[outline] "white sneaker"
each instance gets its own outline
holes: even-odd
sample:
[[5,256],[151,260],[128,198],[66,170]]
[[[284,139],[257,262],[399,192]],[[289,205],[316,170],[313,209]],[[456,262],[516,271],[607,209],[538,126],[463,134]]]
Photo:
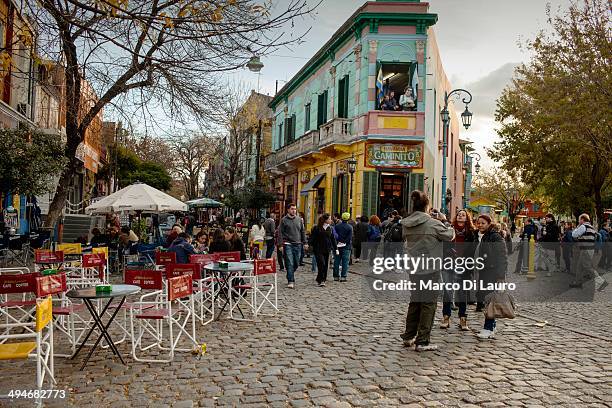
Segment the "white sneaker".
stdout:
[[326,286],[325,282],[322,282],[317,285],[320,287],[325,287]]
[[494,331],[485,329],[482,329],[477,335],[478,338],[481,339],[490,339],[494,338]]
[[433,351],[438,349],[438,346],[433,344],[430,344],[426,345],[416,345],[415,350],[415,351],[419,352],[426,351]]
[[289,282],[287,286],[287,288],[294,289],[294,284],[293,282]]

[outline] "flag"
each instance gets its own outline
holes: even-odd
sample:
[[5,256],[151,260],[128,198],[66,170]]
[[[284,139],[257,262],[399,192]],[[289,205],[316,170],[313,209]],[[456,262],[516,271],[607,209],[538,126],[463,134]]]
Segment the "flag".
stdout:
[[378,70],[378,74],[376,80],[377,95],[378,105],[380,107],[384,98],[384,87],[383,80],[382,67]]
[[413,92],[415,103],[415,105],[418,98],[419,79],[418,72],[418,63],[414,61],[414,68],[411,81],[411,87]]

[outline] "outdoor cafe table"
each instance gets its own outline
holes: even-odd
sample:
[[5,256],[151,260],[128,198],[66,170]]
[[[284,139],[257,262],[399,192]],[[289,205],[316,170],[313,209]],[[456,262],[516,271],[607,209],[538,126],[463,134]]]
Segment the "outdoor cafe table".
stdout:
[[[87,342],[90,336],[96,327],[101,331],[100,335],[87,356],[81,368],[82,371],[87,364],[91,356],[103,337],[104,337],[114,354],[118,356],[122,363],[126,365],[107,330],[111,324],[125,301],[126,296],[139,293],[142,289],[138,286],[134,285],[117,284],[112,286],[111,292],[97,292],[95,287],[76,289],[71,290],[65,294],[67,297],[75,299],[82,299],[93,318],[94,322],[87,335],[74,354],[71,359],[76,357]],[[106,325],[103,324],[102,318],[111,304],[115,297],[121,297],[121,300]],[[101,299],[109,299],[102,311],[98,314],[91,300],[99,300]]]
[[[220,267],[218,261],[204,266],[204,269],[210,272],[214,275],[216,281],[221,286],[213,301],[216,301],[219,295],[221,295],[225,298],[225,302],[215,319],[218,320],[230,301],[231,291],[229,285],[232,277],[238,276],[244,273],[251,272],[254,268],[252,263],[244,262],[228,262],[227,267]],[[242,315],[242,312],[238,306],[238,309]]]

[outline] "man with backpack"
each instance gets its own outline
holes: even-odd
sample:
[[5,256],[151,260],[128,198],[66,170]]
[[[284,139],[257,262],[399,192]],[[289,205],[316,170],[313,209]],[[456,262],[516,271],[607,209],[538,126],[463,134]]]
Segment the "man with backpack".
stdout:
[[[388,220],[383,223],[383,253],[385,258],[392,258],[401,252],[402,246],[400,243],[403,241],[402,236],[402,231],[401,218],[398,212],[394,210]],[[399,270],[396,272],[400,273],[403,271]]]
[[[341,222],[334,226],[332,232],[336,236],[337,244],[337,249],[334,261],[333,276],[334,281],[346,282],[348,273],[349,261],[352,247],[353,231],[353,227],[347,222],[350,218],[350,214],[346,212],[341,215]],[[340,270],[340,265],[341,267],[341,273]]]

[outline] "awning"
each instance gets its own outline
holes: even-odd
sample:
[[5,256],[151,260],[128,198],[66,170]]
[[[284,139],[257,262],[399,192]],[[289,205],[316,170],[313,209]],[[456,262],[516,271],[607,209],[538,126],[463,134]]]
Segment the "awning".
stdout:
[[309,191],[317,187],[321,182],[325,176],[325,173],[322,173],[315,176],[305,185],[304,186],[300,192],[300,195],[306,195],[310,192]]

